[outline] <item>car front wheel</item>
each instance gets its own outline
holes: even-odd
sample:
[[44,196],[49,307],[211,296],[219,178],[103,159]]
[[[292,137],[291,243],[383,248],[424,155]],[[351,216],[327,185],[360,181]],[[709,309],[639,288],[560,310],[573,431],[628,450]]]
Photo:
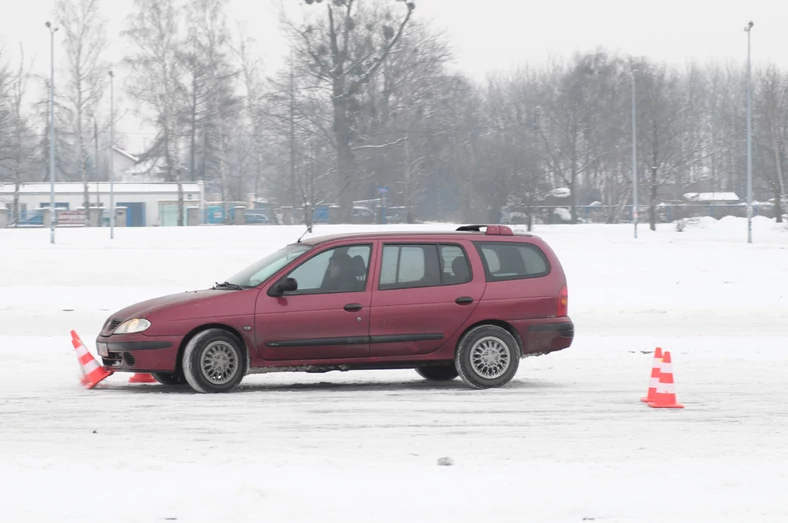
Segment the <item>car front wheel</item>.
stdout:
[[458,373],[454,365],[442,365],[440,366],[430,366],[418,367],[415,369],[418,374],[424,378],[431,381],[449,381],[458,377]]
[[213,393],[228,392],[237,387],[245,375],[247,358],[242,344],[233,334],[221,329],[209,329],[195,335],[188,343],[183,354],[183,369],[185,378],[188,383],[195,391],[203,393]]
[[455,359],[455,367],[460,377],[470,386],[477,389],[482,389],[500,387],[508,383],[515,375],[519,367],[520,356],[518,343],[506,329],[493,325],[481,325],[467,332],[460,341]]

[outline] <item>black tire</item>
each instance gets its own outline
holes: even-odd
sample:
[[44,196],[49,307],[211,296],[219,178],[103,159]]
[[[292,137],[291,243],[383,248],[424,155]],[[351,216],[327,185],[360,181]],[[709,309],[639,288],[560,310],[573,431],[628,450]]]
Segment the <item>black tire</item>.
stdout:
[[180,372],[176,372],[172,373],[152,373],[152,375],[160,384],[172,386],[180,386],[188,384],[186,380],[184,375]]
[[[466,384],[477,389],[483,389],[500,387],[508,383],[516,374],[519,368],[520,356],[519,346],[516,340],[506,329],[493,325],[481,325],[470,330],[459,341],[455,359],[455,367],[459,375]],[[485,351],[489,352],[491,360],[487,360]],[[476,359],[476,364],[472,363],[472,358]]]
[[[199,332],[188,343],[184,351],[182,358],[184,376],[189,385],[197,392],[204,393],[214,393],[229,392],[238,386],[246,373],[247,363],[247,356],[246,349],[236,336],[222,329],[214,328]],[[213,373],[205,367],[206,359],[213,359],[214,369]]]
[[418,367],[415,369],[418,374],[429,381],[451,381],[458,377],[458,373],[454,365],[442,365],[438,366],[428,366]]

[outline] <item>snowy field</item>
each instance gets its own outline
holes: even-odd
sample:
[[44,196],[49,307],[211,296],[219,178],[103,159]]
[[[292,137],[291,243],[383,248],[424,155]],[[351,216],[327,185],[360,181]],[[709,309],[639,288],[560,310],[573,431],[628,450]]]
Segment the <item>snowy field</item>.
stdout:
[[[92,351],[99,328],[110,313],[128,304],[157,295],[209,286],[301,234],[302,227],[226,227],[118,229],[112,242],[107,229],[57,229],[57,246],[49,245],[49,230],[0,230],[0,521],[179,522],[551,522],[788,522],[788,413],[785,376],[788,358],[788,229],[762,218],[755,219],[754,245],[746,245],[746,221],[707,219],[680,232],[665,224],[654,234],[642,226],[636,242],[630,225],[540,226],[536,232],[548,240],[562,260],[569,279],[570,311],[578,333],[573,347],[561,353],[524,360],[516,379],[504,389],[472,391],[460,382],[428,384],[411,371],[249,375],[237,393],[204,396],[159,385],[128,385],[128,374],[115,374],[96,390],[84,391],[77,382],[77,362],[68,331],[75,329]],[[647,390],[653,351],[657,346],[672,351],[678,399],[684,410],[652,410],[638,400]],[[365,227],[317,227],[315,235]],[[437,466],[442,456],[451,456],[454,467]],[[426,228],[454,229],[443,223]]]

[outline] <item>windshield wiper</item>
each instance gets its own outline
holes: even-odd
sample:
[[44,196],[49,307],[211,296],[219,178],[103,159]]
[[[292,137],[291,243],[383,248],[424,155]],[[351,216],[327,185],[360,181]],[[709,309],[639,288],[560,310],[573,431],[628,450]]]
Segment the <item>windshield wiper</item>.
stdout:
[[226,282],[218,283],[218,282],[214,285],[213,289],[223,289],[242,290],[246,290],[243,286],[225,281]]

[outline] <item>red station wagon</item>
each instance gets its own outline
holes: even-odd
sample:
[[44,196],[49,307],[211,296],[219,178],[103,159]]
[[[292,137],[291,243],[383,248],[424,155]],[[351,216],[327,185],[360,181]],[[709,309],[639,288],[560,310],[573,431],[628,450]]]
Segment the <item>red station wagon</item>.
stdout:
[[571,347],[575,328],[568,315],[568,298],[565,274],[553,250],[538,236],[514,233],[508,226],[468,225],[451,232],[378,232],[317,237],[291,244],[267,256],[213,288],[165,296],[135,304],[110,316],[96,342],[105,369],[151,374],[164,385],[189,384],[195,391],[206,393],[231,391],[247,374],[281,371],[326,372],[336,370],[413,368],[426,380],[444,381],[460,377],[471,387],[479,389],[504,386],[516,375],[521,357],[552,352]]

